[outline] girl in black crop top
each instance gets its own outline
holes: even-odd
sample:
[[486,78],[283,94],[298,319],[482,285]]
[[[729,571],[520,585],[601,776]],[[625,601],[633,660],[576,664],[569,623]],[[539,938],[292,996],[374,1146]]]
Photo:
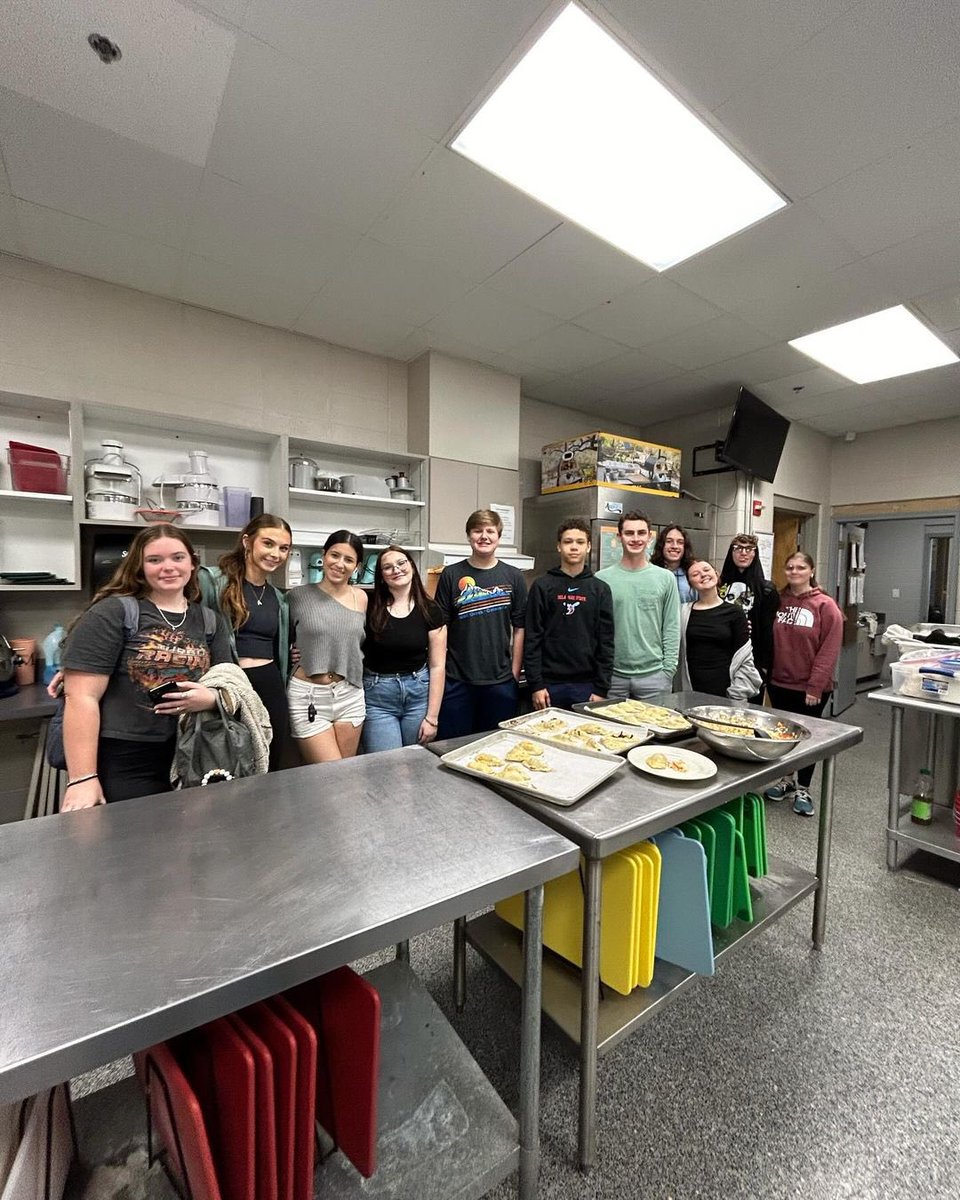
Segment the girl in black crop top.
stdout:
[[364,683],[366,719],[363,731],[363,750],[370,752],[430,741],[436,736],[439,710],[445,682],[446,628],[440,609],[426,594],[415,564],[404,549],[392,544],[379,554],[374,575],[374,588],[368,608],[364,652]]

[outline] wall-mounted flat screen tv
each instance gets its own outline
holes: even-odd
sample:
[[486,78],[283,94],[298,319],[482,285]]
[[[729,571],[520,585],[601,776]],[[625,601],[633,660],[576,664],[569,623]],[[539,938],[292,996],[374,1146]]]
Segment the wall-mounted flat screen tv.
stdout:
[[724,461],[756,477],[773,483],[791,422],[741,386],[732,419],[719,456]]

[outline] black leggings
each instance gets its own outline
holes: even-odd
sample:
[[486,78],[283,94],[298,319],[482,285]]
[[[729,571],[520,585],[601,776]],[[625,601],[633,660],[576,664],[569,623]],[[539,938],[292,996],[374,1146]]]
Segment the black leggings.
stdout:
[[[767,683],[767,692],[773,707],[796,714],[819,718],[822,714],[830,696],[830,692],[824,692],[818,704],[808,706],[805,701],[805,692],[781,687],[772,683]],[[798,785],[808,789],[815,769],[815,763],[797,771]]]
[[289,730],[289,712],[284,682],[276,661],[260,666],[243,669],[253,689],[261,700],[267,710],[273,731],[269,754],[269,771],[273,772],[281,769],[281,762]]
[[98,743],[98,773],[105,800],[110,803],[171,790],[170,773],[176,745],[175,739],[169,739],[162,742],[101,737]]

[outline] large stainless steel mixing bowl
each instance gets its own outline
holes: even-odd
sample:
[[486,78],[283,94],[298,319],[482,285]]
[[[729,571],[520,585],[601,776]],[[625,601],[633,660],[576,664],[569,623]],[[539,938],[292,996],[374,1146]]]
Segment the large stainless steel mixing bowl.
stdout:
[[[685,710],[683,715],[696,729],[701,740],[724,755],[738,759],[768,761],[779,759],[794,749],[803,740],[810,736],[810,731],[800,723],[766,713],[762,710],[722,706],[702,705]],[[730,733],[707,727],[704,723],[711,721],[748,726],[772,732],[778,730],[790,734],[789,738],[746,736]]]

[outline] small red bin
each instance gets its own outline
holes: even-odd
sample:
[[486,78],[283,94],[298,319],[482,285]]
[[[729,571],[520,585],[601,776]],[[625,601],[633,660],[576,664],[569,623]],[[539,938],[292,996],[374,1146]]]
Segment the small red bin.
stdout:
[[67,472],[63,457],[54,450],[16,441],[9,441],[9,451],[13,489],[18,491],[60,494],[67,494]]

